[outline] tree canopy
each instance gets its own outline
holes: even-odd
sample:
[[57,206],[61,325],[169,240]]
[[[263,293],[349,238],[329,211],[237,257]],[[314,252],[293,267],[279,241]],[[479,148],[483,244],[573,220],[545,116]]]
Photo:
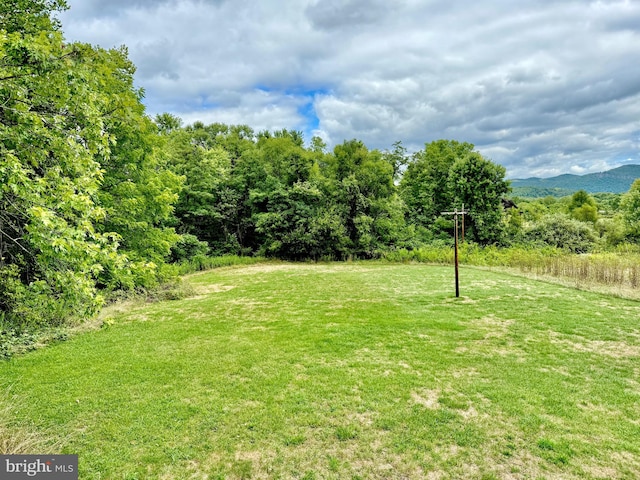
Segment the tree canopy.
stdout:
[[[71,317],[82,317],[95,312],[102,302],[97,290],[100,285],[134,285],[136,280],[127,277],[134,265],[126,252],[143,252],[139,259],[145,266],[139,278],[155,275],[151,266],[153,242],[162,241],[154,228],[169,216],[177,194],[179,181],[174,174],[147,160],[154,155],[154,139],[144,137],[153,134],[155,127],[144,114],[140,92],[133,88],[134,65],[127,59],[125,49],[106,50],[79,43],[66,43],[52,14],[67,6],[64,1],[20,0],[0,2],[0,260],[0,311],[3,319],[17,325],[36,322],[59,323]],[[147,221],[138,228],[147,238],[136,241],[131,224],[122,224],[143,217]],[[156,258],[162,262],[162,251]]]

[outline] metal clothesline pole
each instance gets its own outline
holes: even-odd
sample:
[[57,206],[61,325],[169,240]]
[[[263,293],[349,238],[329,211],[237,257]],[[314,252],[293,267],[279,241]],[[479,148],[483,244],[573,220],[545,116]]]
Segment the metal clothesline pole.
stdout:
[[462,221],[461,226],[462,224],[461,235],[461,242],[464,243],[465,232],[465,228],[464,213],[465,212],[464,208],[464,204],[462,204]]
[[[456,297],[459,297],[459,274],[458,239],[458,215],[462,215],[463,221],[463,232],[464,230],[464,214],[469,213],[464,209],[464,205],[460,212],[456,207],[453,212],[442,212],[443,215],[454,215],[454,252],[455,274],[455,289]],[[464,239],[464,232],[463,237]]]

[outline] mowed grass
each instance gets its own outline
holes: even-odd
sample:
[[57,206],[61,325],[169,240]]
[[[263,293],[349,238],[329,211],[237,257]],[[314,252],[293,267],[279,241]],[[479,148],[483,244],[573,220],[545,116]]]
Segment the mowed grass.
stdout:
[[15,422],[22,428],[48,433],[64,453],[79,454],[81,479],[274,479],[426,479],[628,479],[640,477],[640,303],[477,269],[461,268],[461,298],[455,299],[452,267],[358,263],[354,264],[267,264],[221,269],[188,277],[198,295],[181,301],[113,307],[104,328],[0,364],[0,381]]

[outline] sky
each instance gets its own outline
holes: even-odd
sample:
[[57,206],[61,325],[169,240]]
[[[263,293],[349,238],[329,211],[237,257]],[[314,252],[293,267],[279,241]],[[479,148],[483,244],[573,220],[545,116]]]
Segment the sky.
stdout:
[[331,147],[353,138],[363,141],[370,149],[391,150],[398,140],[412,153],[433,140],[449,139],[473,143],[482,155],[506,168],[508,178],[547,177],[565,173],[582,174],[608,170],[626,164],[640,164],[640,0],[591,1],[585,0],[243,0],[67,0],[71,9],[59,15],[66,40],[86,42],[106,48],[125,46],[137,68],[135,83],[146,91],[144,101],[149,115],[168,112],[181,117],[185,125],[198,121],[249,125],[257,131],[287,128],[302,131],[307,142],[317,134]]

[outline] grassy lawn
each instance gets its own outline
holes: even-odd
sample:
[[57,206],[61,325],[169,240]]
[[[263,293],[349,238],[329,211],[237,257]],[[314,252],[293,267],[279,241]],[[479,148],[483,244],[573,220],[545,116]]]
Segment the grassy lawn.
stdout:
[[221,269],[188,277],[198,294],[190,299],[163,303],[122,305],[111,309],[104,328],[0,364],[0,385],[16,425],[51,436],[60,453],[78,453],[81,479],[215,479],[219,478],[376,479],[526,479],[630,479],[640,477],[640,303],[481,270],[461,268],[461,299],[453,298],[452,267],[364,263],[360,264],[267,264]]

